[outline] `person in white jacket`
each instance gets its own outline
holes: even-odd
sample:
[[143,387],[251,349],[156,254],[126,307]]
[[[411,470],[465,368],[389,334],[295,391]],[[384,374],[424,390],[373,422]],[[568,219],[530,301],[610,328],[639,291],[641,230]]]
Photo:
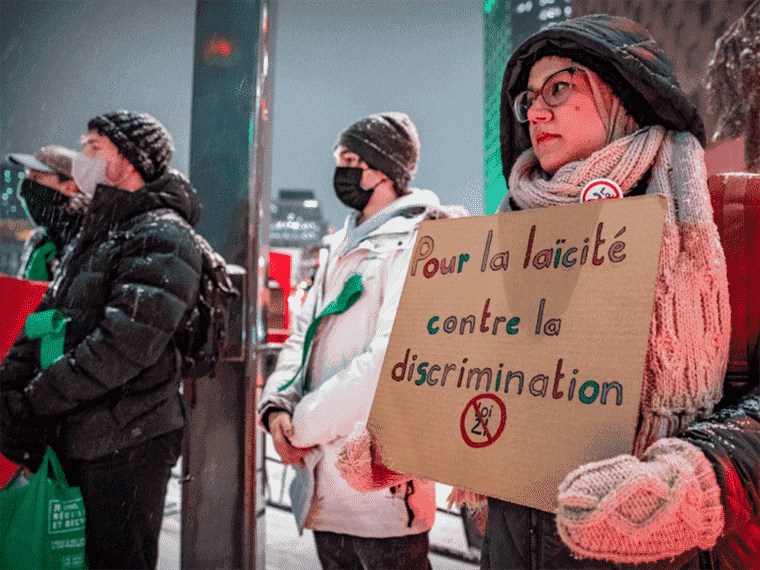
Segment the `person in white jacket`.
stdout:
[[354,568],[377,569],[395,568],[430,569],[428,532],[433,523],[436,510],[434,482],[413,478],[390,489],[361,493],[348,486],[335,466],[347,435],[367,422],[420,221],[467,213],[462,207],[444,209],[434,192],[407,187],[418,166],[419,140],[414,124],[404,113],[383,113],[370,116],[351,125],[336,141],[334,188],[340,200],[352,209],[343,229],[323,240],[329,252],[303,305],[295,329],[282,348],[275,371],[268,378],[258,409],[262,425],[271,433],[274,445],[284,464],[295,464],[296,474],[290,489],[292,507],[300,533],[305,527],[314,531],[317,552],[323,568]]

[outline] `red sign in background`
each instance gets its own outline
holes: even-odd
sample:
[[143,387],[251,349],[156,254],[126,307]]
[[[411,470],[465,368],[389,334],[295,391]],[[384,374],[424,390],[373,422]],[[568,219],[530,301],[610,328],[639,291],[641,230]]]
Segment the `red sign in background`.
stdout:
[[[22,280],[0,274],[0,324],[0,361],[3,360],[24,326],[27,316],[34,311],[39,304],[48,286],[48,282]],[[19,467],[0,454],[0,487],[4,486]]]

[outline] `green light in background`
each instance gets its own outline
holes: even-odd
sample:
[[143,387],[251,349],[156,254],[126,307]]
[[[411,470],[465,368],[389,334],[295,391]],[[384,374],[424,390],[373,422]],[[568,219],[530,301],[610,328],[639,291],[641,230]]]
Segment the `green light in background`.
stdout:
[[6,183],[10,183],[11,178],[11,174],[9,170],[6,170],[4,173],[4,178]]
[[[511,2],[491,0],[484,0],[484,69],[483,160],[483,181],[485,214],[494,214],[508,190],[502,167],[500,140],[500,98],[504,67],[512,51],[512,33]],[[555,0],[541,0],[547,4]]]

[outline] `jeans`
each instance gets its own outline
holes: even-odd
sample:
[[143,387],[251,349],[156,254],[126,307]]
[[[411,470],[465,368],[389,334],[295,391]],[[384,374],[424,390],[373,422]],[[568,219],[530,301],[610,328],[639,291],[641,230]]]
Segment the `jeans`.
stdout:
[[157,563],[159,536],[163,517],[164,503],[171,472],[181,453],[183,430],[176,430],[132,447],[124,449],[93,461],[60,458],[69,485],[80,487],[83,497],[86,520],[86,562],[90,570],[107,569],[154,569]]
[[432,570],[428,557],[429,545],[428,533],[386,538],[369,538],[329,532],[314,531],[317,553],[324,570]]
[[481,554],[481,570],[528,570],[534,568],[546,570],[700,570],[699,553],[694,549],[673,558],[664,559],[653,563],[632,564],[618,564],[608,561],[590,558],[575,558],[561,540],[557,532],[555,514],[537,510],[491,497],[488,501],[488,517]]

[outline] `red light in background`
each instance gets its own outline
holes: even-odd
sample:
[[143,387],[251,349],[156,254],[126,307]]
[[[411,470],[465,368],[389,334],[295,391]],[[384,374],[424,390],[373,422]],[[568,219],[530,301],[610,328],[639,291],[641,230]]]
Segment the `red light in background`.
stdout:
[[211,42],[210,49],[211,53],[218,54],[227,57],[231,55],[231,46],[229,42],[225,40],[214,40]]
[[212,34],[208,36],[203,43],[203,49],[202,56],[205,63],[212,66],[223,67],[232,67],[240,61],[242,54],[239,43],[234,36]]

